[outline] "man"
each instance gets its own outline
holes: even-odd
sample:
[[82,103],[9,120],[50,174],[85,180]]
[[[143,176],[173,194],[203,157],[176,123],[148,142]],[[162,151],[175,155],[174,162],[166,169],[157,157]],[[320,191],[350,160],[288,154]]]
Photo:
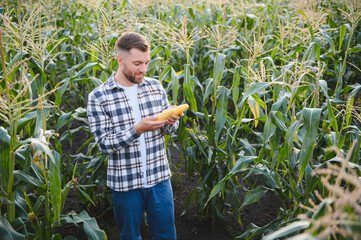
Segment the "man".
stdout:
[[161,121],[155,121],[159,113],[170,107],[166,93],[159,81],[145,77],[150,58],[150,46],[146,39],[138,33],[128,32],[120,37],[116,43],[118,69],[116,73],[111,75],[109,79],[90,93],[88,99],[88,117],[91,130],[100,150],[108,155],[107,186],[113,191],[114,213],[116,223],[120,230],[120,239],[134,240],[141,239],[140,228],[143,217],[144,210],[147,214],[147,218],[152,239],[176,239],[174,219],[174,210],[173,195],[169,179],[171,175],[165,149],[164,134],[172,134],[177,130],[179,116],[172,115],[169,119]]

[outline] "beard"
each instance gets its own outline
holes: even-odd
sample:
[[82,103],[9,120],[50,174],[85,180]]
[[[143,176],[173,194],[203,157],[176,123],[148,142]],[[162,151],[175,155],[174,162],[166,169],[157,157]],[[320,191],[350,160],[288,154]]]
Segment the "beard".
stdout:
[[142,77],[137,77],[131,74],[126,73],[124,70],[122,71],[124,76],[131,82],[135,84],[140,84],[142,81],[144,77],[144,75],[140,76]]

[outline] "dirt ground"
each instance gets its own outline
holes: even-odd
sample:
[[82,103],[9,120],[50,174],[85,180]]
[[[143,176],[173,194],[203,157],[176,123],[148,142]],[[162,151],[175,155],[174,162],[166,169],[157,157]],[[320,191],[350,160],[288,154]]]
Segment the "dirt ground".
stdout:
[[[174,198],[175,212],[175,221],[177,232],[177,238],[180,240],[188,240],[192,239],[203,240],[229,240],[241,234],[252,223],[261,226],[266,224],[276,218],[280,204],[277,198],[271,195],[266,195],[258,202],[247,206],[241,217],[243,229],[232,214],[225,212],[226,226],[217,221],[213,230],[211,219],[206,217],[200,223],[196,205],[191,205],[187,212],[183,214],[185,208],[188,195],[198,184],[198,178],[196,174],[189,179],[184,171],[184,159],[179,168],[175,168],[180,161],[180,157],[175,148],[171,146],[171,159],[173,176],[171,180],[172,184]],[[115,224],[113,216],[113,209],[111,205],[99,204],[97,206],[90,208],[80,201],[76,193],[70,191],[63,213],[67,213],[73,210],[78,213],[86,209],[91,217],[95,217],[100,228],[106,232],[108,239],[112,240],[119,239],[119,231]],[[70,224],[68,224],[60,228],[56,228],[56,232],[61,234],[63,238],[69,235],[74,235],[78,240],[87,239],[85,234],[82,229]],[[81,134],[73,135],[73,146],[63,142],[63,151],[68,154],[77,150],[86,137]],[[143,224],[141,228],[142,236],[142,240],[152,240],[147,227]],[[240,198],[244,198],[244,194],[240,193]]]

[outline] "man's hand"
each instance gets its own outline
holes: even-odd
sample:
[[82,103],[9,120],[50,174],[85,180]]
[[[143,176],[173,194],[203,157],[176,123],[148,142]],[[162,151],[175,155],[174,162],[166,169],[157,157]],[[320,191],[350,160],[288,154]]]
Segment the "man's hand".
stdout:
[[176,121],[181,117],[174,115],[173,115],[166,120],[167,122],[166,123],[170,125],[172,125],[176,123]]
[[[180,117],[180,116],[184,116],[184,114],[182,113],[178,116],[176,115],[172,115],[169,119],[168,117],[167,124],[172,125],[176,123],[176,122]],[[169,107],[171,108],[174,108],[178,106],[175,105],[173,106]]]
[[135,129],[138,134],[140,135],[145,132],[149,131],[153,131],[157,130],[165,125],[168,121],[169,120],[155,121],[157,118],[157,116],[152,116],[150,117],[146,117],[142,119],[139,123],[134,126]]

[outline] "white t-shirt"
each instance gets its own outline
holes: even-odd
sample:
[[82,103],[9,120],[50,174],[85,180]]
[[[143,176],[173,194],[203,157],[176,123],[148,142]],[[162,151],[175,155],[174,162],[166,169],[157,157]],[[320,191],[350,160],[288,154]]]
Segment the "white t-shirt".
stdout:
[[[118,86],[124,89],[127,96],[129,97],[130,101],[130,106],[132,107],[135,120],[135,124],[139,123],[142,119],[138,100],[138,84],[134,84],[133,86],[129,87],[127,87],[123,86],[116,82]],[[145,188],[148,188],[154,186],[152,185],[148,185],[147,183],[147,179],[146,168],[147,170],[146,161],[146,146],[144,134],[141,134],[139,138],[139,146],[141,155],[142,169],[144,184]]]

